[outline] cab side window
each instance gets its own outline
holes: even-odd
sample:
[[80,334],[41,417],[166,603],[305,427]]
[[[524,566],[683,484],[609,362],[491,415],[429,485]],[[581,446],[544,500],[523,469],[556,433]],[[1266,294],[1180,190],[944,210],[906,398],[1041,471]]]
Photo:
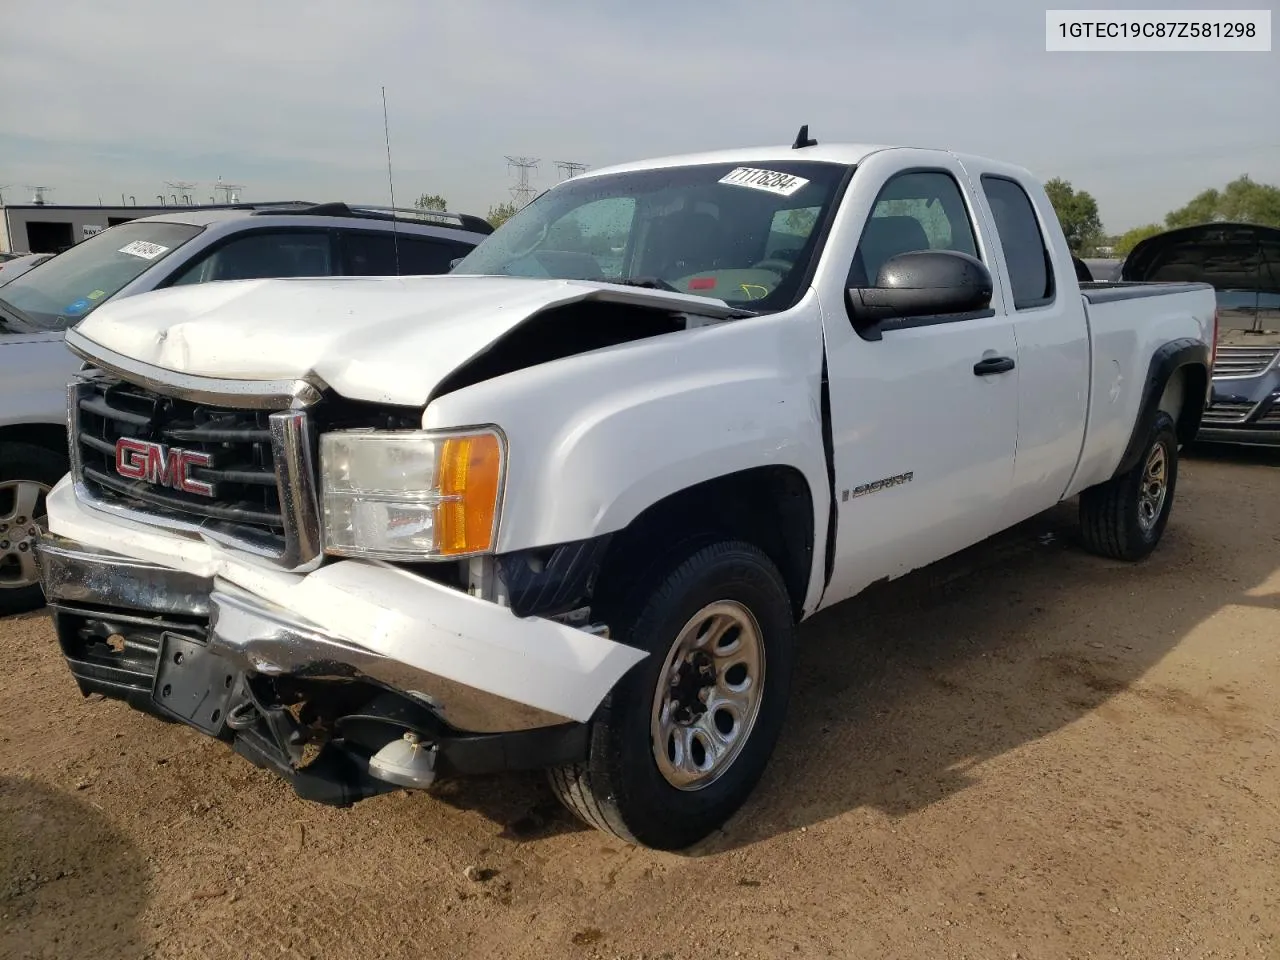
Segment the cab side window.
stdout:
[[922,250],[954,250],[978,257],[975,232],[959,186],[950,174],[942,171],[914,171],[895,175],[882,188],[864,229],[850,270],[847,287],[873,287],[882,265],[895,255]]
[[[1015,311],[1047,305],[1054,300],[1054,279],[1050,257],[1031,201],[1021,186],[1011,179],[983,174],[981,181],[985,195],[991,207],[996,228],[1008,269]],[[1080,262],[1077,266],[1077,276],[1084,265]],[[1091,279],[1086,266],[1085,277]]]
[[471,249],[470,245],[445,239],[427,238],[406,233],[394,234],[390,231],[343,231],[341,239],[343,251],[343,265],[345,274],[353,276],[432,275],[448,273],[452,260],[466,255]]
[[333,275],[331,239],[327,231],[294,230],[278,232],[262,231],[247,233],[218,246],[185,268],[169,285],[179,285],[230,280],[295,277],[323,277]]

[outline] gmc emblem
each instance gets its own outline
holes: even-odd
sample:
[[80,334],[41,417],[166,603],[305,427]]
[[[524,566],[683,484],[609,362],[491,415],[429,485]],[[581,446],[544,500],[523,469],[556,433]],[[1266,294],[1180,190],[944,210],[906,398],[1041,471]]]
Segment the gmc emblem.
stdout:
[[209,497],[215,496],[212,484],[192,478],[189,471],[196,467],[209,467],[212,462],[211,454],[168,447],[156,443],[130,438],[121,438],[115,444],[115,470],[120,476],[154,485],[165,486],[183,492]]

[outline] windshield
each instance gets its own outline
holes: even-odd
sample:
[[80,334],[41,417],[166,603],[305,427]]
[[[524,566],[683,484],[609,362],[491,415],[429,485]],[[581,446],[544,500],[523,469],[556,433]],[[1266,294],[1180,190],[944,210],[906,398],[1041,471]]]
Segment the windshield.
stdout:
[[591,280],[652,285],[741,305],[760,312],[785,309],[798,301],[808,267],[816,257],[821,224],[849,166],[809,161],[763,162],[752,165],[718,164],[657,169],[577,178],[551,189],[514,216],[459,263],[452,273]]
[[1124,263],[1121,279],[1143,281],[1197,282],[1212,284],[1216,292],[1220,338],[1223,342],[1240,344],[1264,338],[1275,339],[1280,332],[1280,229],[1252,224],[1210,223],[1155,236],[1136,246]]
[[160,222],[132,222],[112,227],[71,247],[0,288],[0,296],[26,320],[42,330],[61,330],[77,322],[141,274],[199,233],[202,228],[184,224]]
[[1280,333],[1280,294],[1248,290],[1226,289],[1217,291],[1216,297],[1219,310],[1219,330],[1224,331],[1239,331],[1273,337]]

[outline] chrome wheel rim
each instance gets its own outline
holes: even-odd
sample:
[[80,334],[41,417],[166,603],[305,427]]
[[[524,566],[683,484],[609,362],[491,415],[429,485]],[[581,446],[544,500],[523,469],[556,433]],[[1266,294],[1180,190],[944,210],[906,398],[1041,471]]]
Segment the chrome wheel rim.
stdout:
[[37,532],[37,520],[44,515],[44,500],[50,489],[48,485],[29,480],[0,481],[0,589],[23,589],[39,583],[39,575],[35,559],[35,540]]
[[1158,443],[1153,448],[1146,461],[1139,491],[1138,520],[1140,528],[1146,533],[1151,531],[1160,515],[1167,495],[1168,458],[1163,444]]
[[765,672],[765,652],[760,627],[748,608],[734,601],[720,601],[704,607],[684,625],[667,654],[657,682],[651,716],[651,740],[655,761],[664,779],[675,788],[688,791],[703,789],[718,780],[733,765],[749,738],[760,710]]

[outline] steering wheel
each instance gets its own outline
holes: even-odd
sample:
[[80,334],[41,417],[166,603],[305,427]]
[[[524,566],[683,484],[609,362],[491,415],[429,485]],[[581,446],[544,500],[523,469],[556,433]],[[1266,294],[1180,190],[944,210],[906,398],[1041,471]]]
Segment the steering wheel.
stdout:
[[761,269],[776,273],[780,276],[785,276],[794,268],[794,264],[786,260],[775,258],[766,258],[751,265],[751,269]]

